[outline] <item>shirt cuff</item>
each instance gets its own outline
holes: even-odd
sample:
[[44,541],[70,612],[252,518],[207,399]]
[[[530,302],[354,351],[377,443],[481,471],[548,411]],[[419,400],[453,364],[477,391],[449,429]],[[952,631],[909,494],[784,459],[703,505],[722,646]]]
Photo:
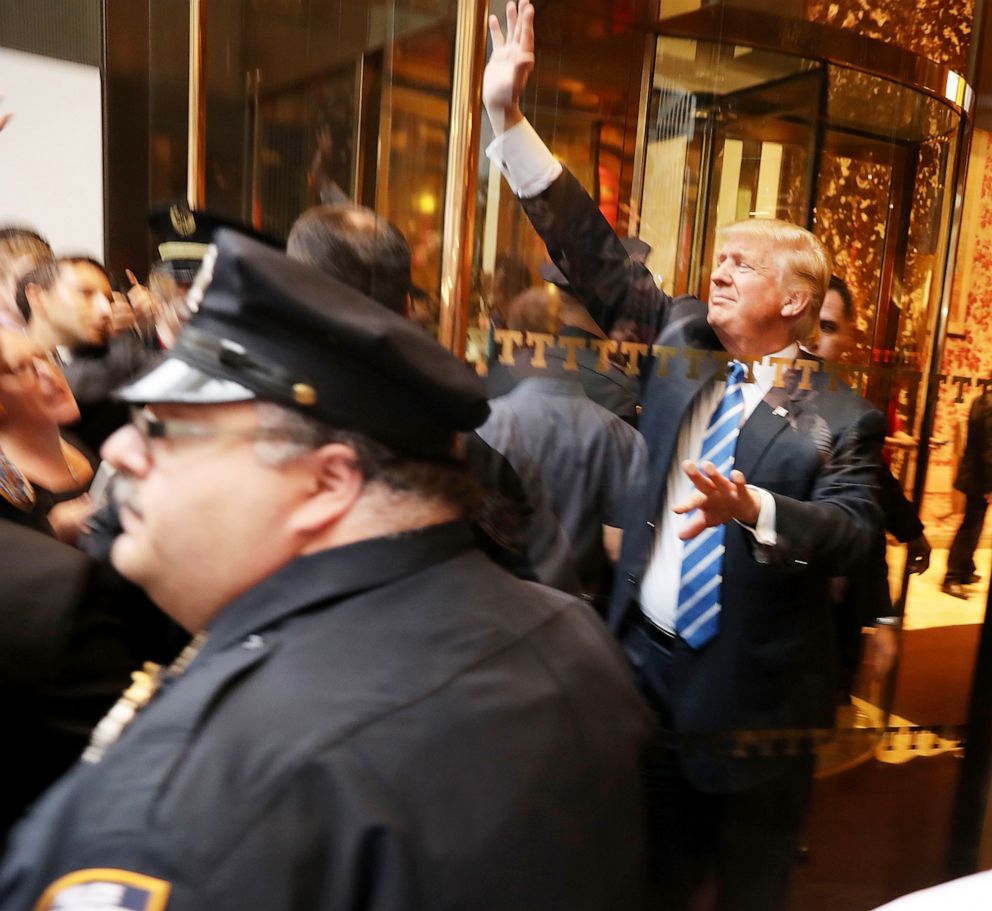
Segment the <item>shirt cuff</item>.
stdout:
[[493,139],[487,148],[486,155],[500,171],[516,196],[524,198],[535,197],[548,188],[562,172],[562,165],[555,158],[528,121],[524,119]]
[[747,489],[759,494],[760,504],[758,517],[754,527],[738,522],[743,528],[750,532],[758,543],[767,546],[774,546],[777,541],[777,537],[775,525],[776,513],[776,506],[774,498],[768,491],[748,484]]

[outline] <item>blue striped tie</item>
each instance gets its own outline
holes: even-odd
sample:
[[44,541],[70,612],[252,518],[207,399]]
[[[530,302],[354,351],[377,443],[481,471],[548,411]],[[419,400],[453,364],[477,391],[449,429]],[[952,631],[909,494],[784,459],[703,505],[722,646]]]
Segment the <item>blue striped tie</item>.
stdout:
[[[724,524],[705,528],[698,536],[684,543],[678,603],[676,611],[676,631],[692,648],[699,649],[718,632],[725,530]],[[735,361],[729,363],[725,391],[710,419],[704,438],[699,461],[711,461],[725,477],[732,470],[744,407],[742,384],[746,369],[743,364]]]

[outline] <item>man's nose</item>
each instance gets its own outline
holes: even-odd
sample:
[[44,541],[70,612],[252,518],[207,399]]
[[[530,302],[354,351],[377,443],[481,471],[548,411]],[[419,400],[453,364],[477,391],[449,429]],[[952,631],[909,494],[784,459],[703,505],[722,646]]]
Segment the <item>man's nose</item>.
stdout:
[[727,261],[723,261],[715,266],[711,274],[711,281],[718,284],[725,284],[729,281],[730,273],[730,268]]
[[101,458],[117,470],[141,477],[146,475],[151,465],[151,459],[144,439],[134,424],[127,424],[116,431],[105,441],[100,451]]

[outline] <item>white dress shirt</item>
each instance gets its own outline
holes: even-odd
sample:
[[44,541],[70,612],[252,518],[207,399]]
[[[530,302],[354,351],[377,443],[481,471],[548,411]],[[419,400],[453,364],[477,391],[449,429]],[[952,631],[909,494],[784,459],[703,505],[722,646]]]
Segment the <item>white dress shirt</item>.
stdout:
[[[677,536],[690,518],[674,514],[672,508],[686,502],[695,492],[694,486],[681,467],[683,460],[698,461],[710,417],[720,401],[726,385],[724,379],[716,378],[703,387],[690,405],[682,422],[666,484],[663,513],[657,519],[656,537],[649,565],[641,585],[640,600],[643,611],[655,625],[674,634],[680,582],[682,554],[685,543]],[[794,343],[781,351],[765,357],[762,363],[754,365],[754,383],[743,383],[744,410],[741,427],[771,388],[778,369],[771,358],[796,358],[799,346]],[[742,526],[752,532],[759,543],[769,545],[776,544],[774,499],[767,491],[747,485],[759,494],[761,505],[756,527]]]
[[[676,449],[667,481],[664,514],[658,517],[658,524],[652,557],[641,587],[640,597],[642,609],[655,625],[674,633],[683,545],[677,534],[688,519],[671,513],[671,508],[684,502],[694,493],[694,487],[680,466],[685,459],[698,460],[709,419],[724,390],[725,380],[716,379],[702,388],[691,405],[680,428]],[[494,163],[518,197],[531,198],[540,194],[562,173],[562,165],[555,158],[528,121],[524,119],[494,138],[486,150],[487,157]],[[762,364],[754,365],[754,383],[745,383],[742,388],[745,408],[742,425],[771,388],[778,368],[769,359],[780,357],[796,358],[799,353],[798,345],[793,344],[779,352],[765,357]],[[768,491],[748,486],[759,494],[761,504],[755,528],[746,526],[760,544],[775,545],[775,502]]]

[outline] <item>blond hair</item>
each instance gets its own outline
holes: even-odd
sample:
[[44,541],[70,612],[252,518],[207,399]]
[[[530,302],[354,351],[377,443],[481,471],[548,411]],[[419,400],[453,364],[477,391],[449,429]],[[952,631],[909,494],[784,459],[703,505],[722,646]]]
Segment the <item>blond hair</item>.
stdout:
[[748,219],[725,226],[718,231],[718,241],[729,237],[748,238],[763,241],[775,249],[780,284],[787,293],[802,291],[809,294],[809,303],[795,327],[795,339],[808,338],[818,326],[820,311],[832,271],[831,259],[824,245],[809,231],[786,221],[775,219]]

